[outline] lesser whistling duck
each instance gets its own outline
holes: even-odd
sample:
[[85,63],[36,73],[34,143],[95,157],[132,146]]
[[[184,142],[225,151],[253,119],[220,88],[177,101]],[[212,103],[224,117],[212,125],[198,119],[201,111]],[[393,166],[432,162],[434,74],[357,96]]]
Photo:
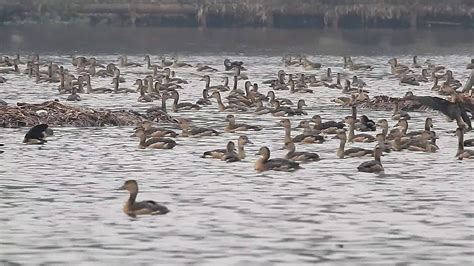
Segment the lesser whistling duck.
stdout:
[[136,199],[138,192],[138,183],[134,180],[127,180],[118,190],[128,190],[130,194],[129,198],[125,204],[123,208],[123,212],[128,215],[132,217],[136,217],[138,215],[163,215],[170,212],[168,208],[155,202],[156,201],[149,200],[137,202]]
[[270,150],[265,146],[261,147],[256,155],[262,156],[256,161],[254,168],[259,172],[270,170],[280,171],[291,172],[295,171],[301,168],[298,163],[290,161],[289,160],[280,158],[270,159]]

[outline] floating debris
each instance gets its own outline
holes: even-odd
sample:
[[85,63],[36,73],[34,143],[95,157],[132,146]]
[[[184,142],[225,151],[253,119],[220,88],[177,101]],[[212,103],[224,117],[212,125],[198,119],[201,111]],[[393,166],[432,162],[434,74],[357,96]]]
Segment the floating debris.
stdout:
[[0,106],[0,127],[13,128],[29,126],[28,127],[43,123],[52,126],[90,127],[117,126],[135,125],[140,122],[147,119],[148,117],[137,112],[121,110],[116,111],[110,110],[97,110],[89,108],[81,108],[74,106],[65,105],[57,101],[48,101],[43,103],[37,104],[19,103],[15,106]]

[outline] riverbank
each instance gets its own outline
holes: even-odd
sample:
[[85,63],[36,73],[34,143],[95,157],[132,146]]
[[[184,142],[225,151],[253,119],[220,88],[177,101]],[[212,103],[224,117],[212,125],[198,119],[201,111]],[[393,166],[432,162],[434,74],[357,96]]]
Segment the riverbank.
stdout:
[[6,0],[0,0],[0,24],[52,23],[127,26],[205,27],[258,27],[281,28],[414,28],[451,27],[474,28],[474,2],[467,0],[416,0],[412,1],[398,0],[342,0],[338,1],[316,0],[242,0],[238,1],[226,0],[202,0],[198,1],[184,0],[118,0],[114,1],[100,0],[45,0],[41,1],[29,0],[10,1]]

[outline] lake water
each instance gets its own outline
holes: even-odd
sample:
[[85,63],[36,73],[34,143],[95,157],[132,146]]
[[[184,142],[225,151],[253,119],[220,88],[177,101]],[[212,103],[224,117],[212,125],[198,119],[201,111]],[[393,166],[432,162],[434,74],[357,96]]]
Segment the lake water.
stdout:
[[[275,125],[281,118],[268,115],[236,114],[237,121],[264,126],[263,131],[246,133],[254,144],[246,147],[247,158],[241,162],[231,163],[199,158],[205,150],[224,148],[228,140],[236,140],[239,134],[225,133],[218,137],[176,138],[178,145],[172,150],[138,150],[138,139],[131,137],[133,127],[80,128],[54,127],[55,134],[44,146],[28,146],[20,143],[28,128],[0,129],[0,142],[5,144],[0,155],[0,264],[18,263],[24,265],[78,265],[155,264],[178,265],[298,265],[315,263],[345,265],[472,265],[474,256],[473,161],[456,161],[457,138],[452,133],[456,126],[438,112],[411,112],[410,130],[422,129],[426,117],[432,116],[440,150],[432,154],[406,151],[387,154],[382,158],[386,173],[378,175],[357,172],[356,166],[369,158],[337,159],[335,152],[339,142],[329,138],[325,144],[297,145],[297,150],[317,152],[324,160],[309,164],[295,173],[254,172],[255,154],[261,146],[269,146],[273,157],[282,157],[283,129]],[[455,77],[464,83],[469,73],[465,68],[473,53],[473,31],[416,32],[406,31],[285,31],[250,29],[200,31],[192,29],[160,29],[84,28],[24,26],[0,28],[0,54],[28,53],[39,52],[42,60],[52,60],[73,71],[70,55],[96,56],[100,62],[117,62],[119,54],[128,53],[129,61],[142,62],[145,54],[151,54],[152,61],[158,63],[161,55],[179,55],[180,60],[193,64],[204,63],[222,70],[222,61],[227,57],[244,61],[249,78],[256,83],[276,76],[277,70],[284,68],[280,58],[287,53],[307,53],[309,58],[349,77],[355,74],[343,68],[342,55],[352,54],[354,61],[372,64],[374,71],[355,73],[366,81],[371,95],[403,96],[408,89],[420,95],[437,95],[430,90],[432,82],[416,87],[403,87],[390,73],[387,60],[396,55],[402,63],[410,63],[412,54],[417,53],[422,64],[427,59],[453,70]],[[1,75],[10,80],[0,86],[0,98],[11,104],[18,102],[40,102],[53,99],[65,100],[67,96],[57,94],[57,84],[36,83],[26,75]],[[277,91],[277,96],[306,100],[308,116],[290,118],[293,124],[320,113],[324,120],[339,120],[350,113],[350,109],[338,107],[330,100],[342,94],[338,91],[319,87],[314,95],[300,95]],[[152,199],[167,206],[172,211],[165,216],[130,218],[121,211],[128,194],[115,189],[128,179],[136,179],[140,187],[139,199]],[[159,103],[137,103],[138,94],[118,95],[82,94],[82,101],[74,104],[87,107],[144,110]],[[226,113],[219,113],[215,103],[198,111],[171,113],[174,117],[191,118],[194,125],[212,127],[223,132]],[[204,85],[195,69],[176,69],[177,75],[190,81],[181,92],[181,101],[197,101]],[[146,76],[150,72],[144,67],[120,69],[127,81],[120,86],[134,88],[134,79]],[[391,117],[391,111],[373,111],[360,109],[358,113],[367,115],[374,120]],[[324,70],[306,71],[300,68],[286,68],[287,73],[323,74]],[[110,79],[92,78],[93,87],[111,86]],[[213,84],[220,83],[226,71],[211,74]],[[349,146],[373,148],[373,144],[354,144]],[[261,84],[259,91],[266,93],[269,88]],[[474,134],[470,131],[464,138],[473,138]],[[388,120],[392,127],[397,121]]]

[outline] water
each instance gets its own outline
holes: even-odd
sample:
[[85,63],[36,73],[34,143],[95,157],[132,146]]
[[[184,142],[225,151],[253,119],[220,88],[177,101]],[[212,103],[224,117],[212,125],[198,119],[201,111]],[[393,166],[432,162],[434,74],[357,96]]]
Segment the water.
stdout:
[[[0,261],[35,265],[158,264],[266,265],[283,264],[399,264],[438,264],[465,265],[473,263],[473,162],[455,160],[457,138],[452,135],[455,125],[436,112],[411,113],[410,130],[422,129],[425,117],[433,117],[435,130],[439,136],[440,151],[433,154],[403,151],[386,154],[382,159],[386,173],[378,175],[356,172],[357,165],[370,158],[337,159],[334,152],[339,142],[331,139],[324,144],[312,145],[297,144],[297,150],[318,152],[323,161],[303,165],[304,169],[291,173],[270,172],[256,173],[253,168],[259,146],[269,145],[273,157],[282,157],[283,128],[274,126],[281,118],[237,113],[237,121],[264,126],[263,131],[246,133],[254,144],[246,147],[247,158],[238,164],[199,158],[204,151],[224,147],[228,140],[237,140],[238,134],[225,133],[218,137],[192,138],[177,137],[178,146],[171,150],[139,150],[137,139],[130,137],[133,127],[81,128],[54,128],[55,134],[44,146],[29,146],[20,144],[27,128],[0,130],[4,153],[0,155],[1,196]],[[202,52],[186,43],[175,41],[180,38],[165,30],[157,30],[157,35],[172,34],[176,45],[173,49],[130,38],[125,43],[142,43],[125,49],[113,39],[69,49],[67,44],[53,42],[57,36],[44,40],[51,45],[37,48],[30,42],[22,42],[18,49],[27,52],[42,51],[42,59],[62,63],[72,70],[69,56],[75,50],[104,62],[116,61],[119,53],[126,49],[130,61],[139,62],[143,60],[141,45],[153,52],[151,60],[157,63],[160,55],[180,53],[180,60],[194,64],[200,61],[222,70],[222,60],[228,56],[244,61],[249,70],[245,73],[256,83],[275,76],[281,65],[281,54],[313,50],[315,46],[306,43],[293,49],[278,43],[252,46],[261,30],[230,30],[241,35],[249,34],[250,40],[235,44],[241,51],[224,45],[213,54],[211,42],[204,42]],[[466,43],[433,44],[424,51],[425,36],[438,36],[443,32],[422,32],[406,45],[393,45],[391,51],[377,45],[358,50],[358,45],[338,38],[339,46],[312,52],[309,57],[347,76],[354,74],[342,69],[341,53],[359,50],[354,61],[374,64],[374,71],[356,73],[368,83],[371,95],[401,96],[411,88],[416,94],[433,95],[430,83],[414,88],[401,86],[389,73],[387,59],[396,54],[404,64],[410,61],[410,51],[421,51],[420,63],[430,59],[453,70],[456,78],[464,82],[469,72],[464,68],[472,54]],[[10,82],[0,85],[0,98],[12,104],[19,102],[39,102],[51,99],[65,100],[66,95],[58,95],[55,84],[37,84],[26,76],[4,75]],[[304,97],[308,104],[308,116],[291,118],[293,126],[303,119],[319,113],[326,120],[338,120],[351,113],[349,109],[336,106],[330,100],[341,94],[337,91],[321,88],[313,95],[291,95],[287,92],[277,92],[277,96],[296,100]],[[140,187],[139,199],[154,199],[172,210],[165,216],[130,218],[121,212],[128,195],[115,189],[128,179],[137,179]],[[136,94],[123,95],[82,95],[80,106],[143,110],[158,103],[138,103]],[[180,112],[172,116],[191,118],[195,125],[212,127],[223,132],[225,113],[219,113],[215,104],[196,112]],[[197,101],[204,85],[193,69],[177,69],[177,75],[191,81],[181,93],[183,101]],[[3,40],[29,40],[35,35],[24,29],[4,28],[0,51],[11,54],[15,49]],[[127,81],[120,86],[132,88],[135,80],[149,72],[144,68],[121,69]],[[190,38],[209,34],[227,44],[226,31],[194,32]],[[391,112],[359,110],[374,120],[390,117]],[[108,79],[93,78],[93,87],[110,86]],[[217,84],[226,72],[211,74],[213,84]],[[293,33],[276,31],[272,35],[282,35],[287,42]],[[106,34],[122,38],[119,29],[112,29]],[[384,32],[384,39],[394,38],[399,32]],[[287,68],[287,72],[302,72],[300,68]],[[372,148],[374,144],[358,144],[353,146]],[[265,86],[259,86],[263,93],[269,89]],[[152,29],[127,29],[138,32]],[[306,72],[322,74],[323,70]],[[471,131],[465,138],[474,137]]]

